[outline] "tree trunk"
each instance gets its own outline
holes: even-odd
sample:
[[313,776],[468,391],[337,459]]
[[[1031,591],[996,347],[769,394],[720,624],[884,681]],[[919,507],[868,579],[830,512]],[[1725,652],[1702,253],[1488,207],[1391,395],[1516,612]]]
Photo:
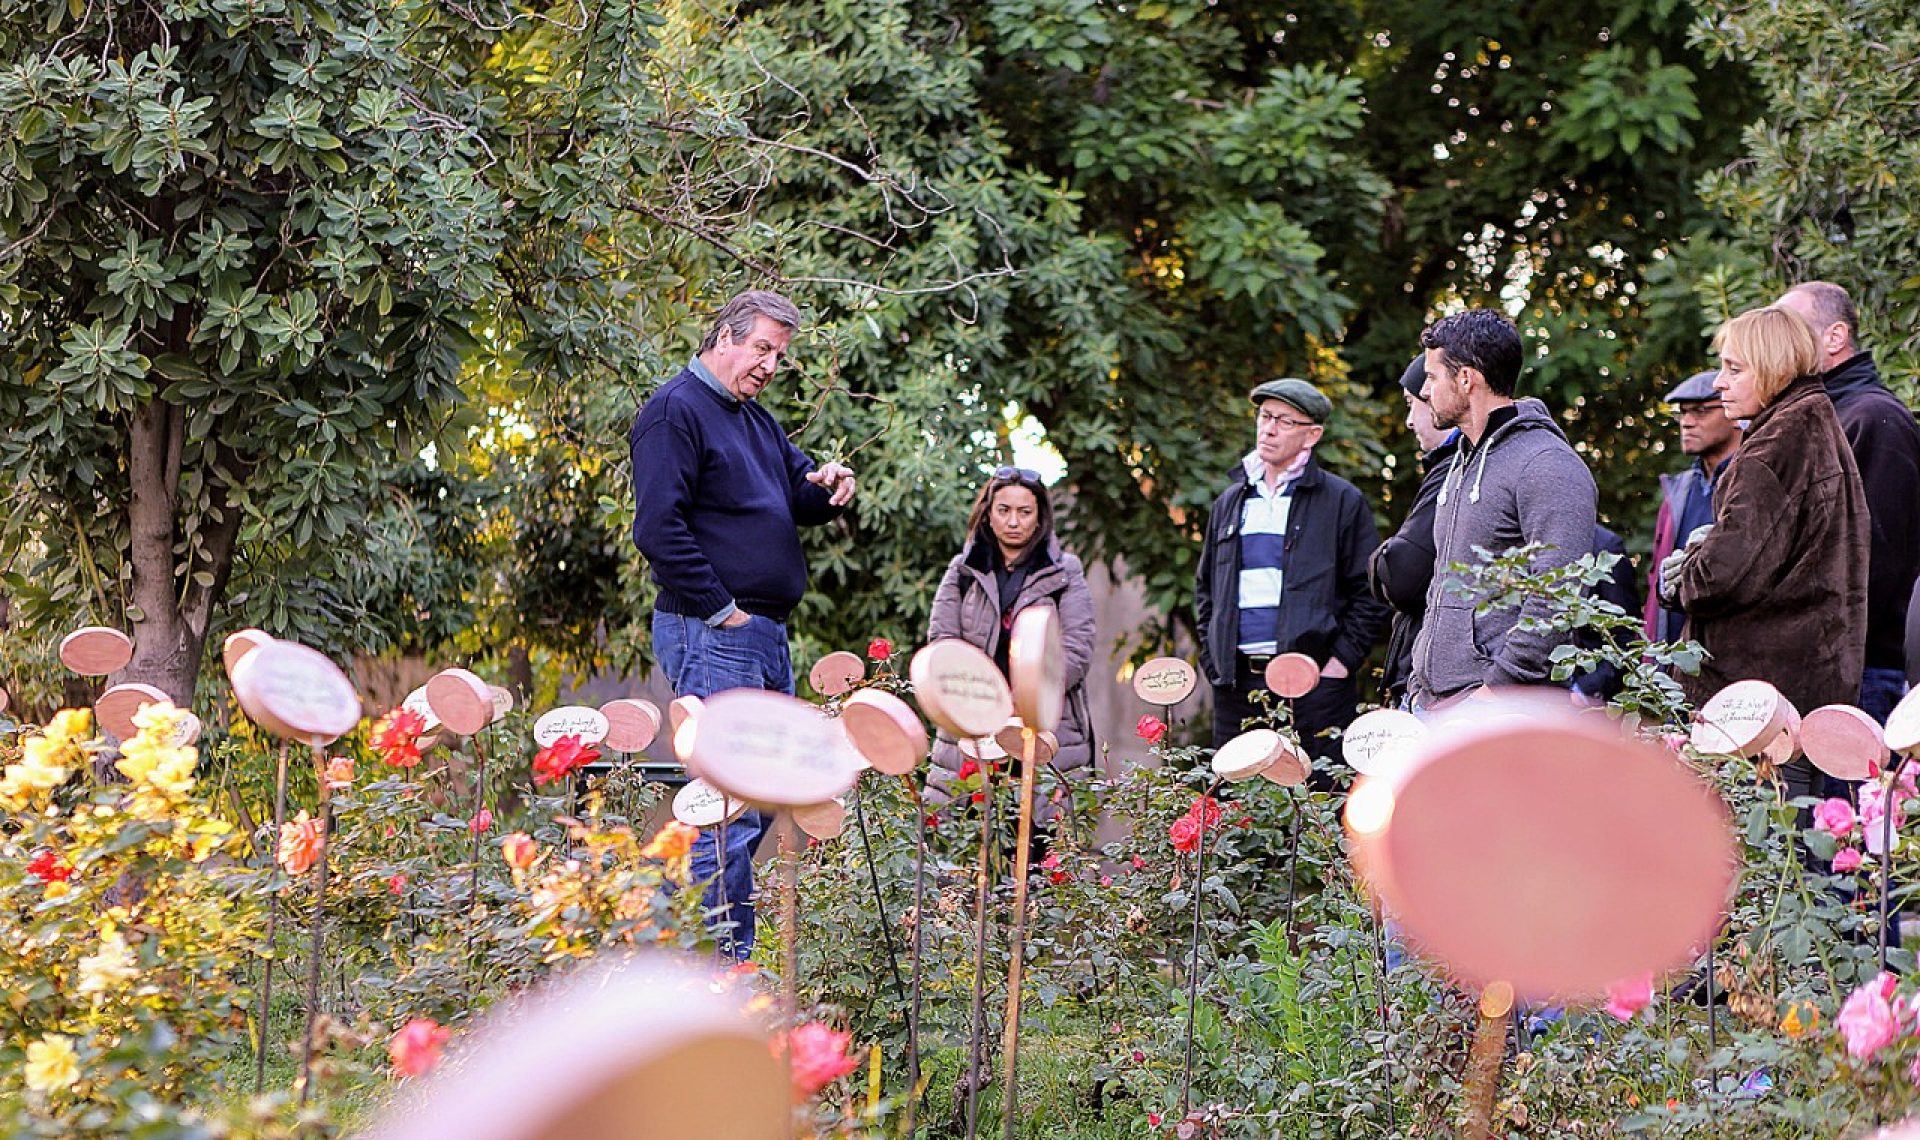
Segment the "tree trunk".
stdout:
[[185,408],[155,398],[133,413],[129,427],[128,472],[130,483],[130,618],[135,646],[131,662],[112,681],[149,683],[165,691],[181,708],[192,706],[212,611],[229,582],[241,513],[231,499],[228,480],[242,477],[237,458],[223,448],[207,475],[208,496],[198,558],[188,544],[176,555],[180,506],[178,502]]

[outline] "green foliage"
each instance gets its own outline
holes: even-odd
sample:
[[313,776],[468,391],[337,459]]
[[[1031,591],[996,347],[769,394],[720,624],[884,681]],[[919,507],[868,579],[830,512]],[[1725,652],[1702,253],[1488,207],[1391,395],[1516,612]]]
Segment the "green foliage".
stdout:
[[1695,31],[1702,49],[1712,57],[1739,61],[1751,69],[1765,98],[1760,117],[1745,126],[1742,161],[1706,173],[1699,182],[1702,198],[1729,221],[1728,240],[1699,253],[1692,267],[1705,278],[1735,282],[1727,303],[1709,309],[1717,318],[1772,300],[1785,285],[1808,279],[1832,280],[1849,290],[1860,312],[1863,344],[1876,351],[1882,372],[1911,405],[1920,400],[1920,280],[1913,268],[1920,253],[1920,198],[1911,175],[1920,159],[1920,121],[1914,116],[1920,85],[1911,62],[1920,52],[1920,37],[1910,5],[1896,0],[1787,0],[1771,5],[1714,5]]

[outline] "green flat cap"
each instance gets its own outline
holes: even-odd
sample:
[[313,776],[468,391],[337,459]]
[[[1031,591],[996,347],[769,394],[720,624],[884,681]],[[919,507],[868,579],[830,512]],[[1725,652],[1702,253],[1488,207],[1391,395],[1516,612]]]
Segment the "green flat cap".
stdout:
[[1250,392],[1250,399],[1256,406],[1270,399],[1278,399],[1290,405],[1317,423],[1324,424],[1333,411],[1331,401],[1309,382],[1295,378],[1281,378],[1262,383]]

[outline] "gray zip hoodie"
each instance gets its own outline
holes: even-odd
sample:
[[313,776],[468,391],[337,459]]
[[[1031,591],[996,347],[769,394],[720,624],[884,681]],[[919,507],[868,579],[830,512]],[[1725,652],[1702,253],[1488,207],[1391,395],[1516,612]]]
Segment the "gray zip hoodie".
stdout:
[[1434,523],[1435,573],[1427,595],[1427,616],[1414,645],[1410,688],[1417,704],[1426,705],[1481,685],[1540,684],[1550,680],[1550,652],[1563,638],[1516,628],[1522,615],[1545,619],[1550,609],[1543,599],[1532,599],[1519,609],[1499,610],[1476,616],[1474,600],[1447,586],[1463,577],[1448,566],[1481,561],[1475,547],[1497,554],[1536,541],[1548,547],[1532,564],[1545,572],[1591,552],[1596,518],[1596,487],[1593,477],[1541,402],[1530,398],[1516,402],[1517,414],[1488,433],[1477,447],[1467,448],[1463,438],[1438,498]]

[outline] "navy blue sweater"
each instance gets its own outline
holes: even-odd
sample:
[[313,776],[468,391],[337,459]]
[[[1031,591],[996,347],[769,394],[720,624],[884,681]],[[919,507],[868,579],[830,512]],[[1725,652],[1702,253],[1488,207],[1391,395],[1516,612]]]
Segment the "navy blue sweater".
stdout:
[[741,402],[714,390],[686,368],[656,391],[639,412],[629,433],[636,506],[633,536],[659,588],[657,609],[707,620],[733,603],[750,613],[784,621],[804,594],[808,574],[796,526],[824,524],[843,510],[829,504],[830,492],[804,480],[815,464],[790,443],[772,416],[753,401]]

